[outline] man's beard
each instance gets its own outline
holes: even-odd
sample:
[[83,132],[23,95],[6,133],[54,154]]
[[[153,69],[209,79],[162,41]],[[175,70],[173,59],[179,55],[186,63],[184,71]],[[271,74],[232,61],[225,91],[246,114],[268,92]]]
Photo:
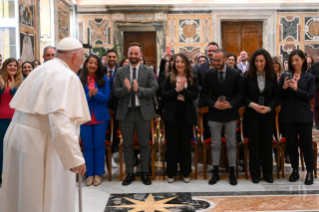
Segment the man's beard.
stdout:
[[115,62],[111,61],[113,62],[109,62],[107,65],[111,67],[115,66]]
[[[139,60],[137,59],[129,59],[130,63],[134,65],[138,64],[139,62]],[[134,61],[133,62],[133,60],[134,60]]]
[[241,62],[246,62],[248,60],[246,59],[241,59]]

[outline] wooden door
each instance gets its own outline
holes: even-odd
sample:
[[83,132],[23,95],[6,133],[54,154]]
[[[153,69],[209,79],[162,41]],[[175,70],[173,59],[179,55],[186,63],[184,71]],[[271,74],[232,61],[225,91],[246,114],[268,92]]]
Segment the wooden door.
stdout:
[[238,57],[241,51],[246,51],[248,54],[248,56],[251,56],[253,52],[262,47],[262,22],[223,22],[222,25],[222,41],[223,49],[229,53],[235,54]]
[[156,32],[124,32],[124,55],[127,56],[128,48],[129,44],[133,42],[138,42],[142,47],[142,52],[144,56],[146,61],[145,65],[149,66],[152,65],[154,66],[154,69],[157,73],[156,46]]

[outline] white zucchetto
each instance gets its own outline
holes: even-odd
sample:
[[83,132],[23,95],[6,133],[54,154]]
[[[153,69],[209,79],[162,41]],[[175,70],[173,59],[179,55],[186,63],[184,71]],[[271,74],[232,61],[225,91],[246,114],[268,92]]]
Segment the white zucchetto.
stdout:
[[63,39],[58,43],[57,48],[57,50],[62,51],[70,51],[79,49],[83,48],[83,44],[78,40],[74,38],[70,37],[67,37]]

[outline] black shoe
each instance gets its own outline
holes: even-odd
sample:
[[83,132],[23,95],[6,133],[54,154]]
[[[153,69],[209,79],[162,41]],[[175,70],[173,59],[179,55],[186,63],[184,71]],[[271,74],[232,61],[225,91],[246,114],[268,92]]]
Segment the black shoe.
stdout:
[[307,172],[307,173],[304,183],[307,185],[312,185],[313,183],[313,172]]
[[239,160],[239,166],[244,166],[244,160]]
[[126,178],[122,183],[123,186],[130,185],[134,180],[135,182],[135,177],[134,173],[128,173]]
[[296,182],[299,178],[299,171],[297,170],[293,170],[292,174],[290,175],[289,180],[291,182]]
[[263,178],[263,180],[269,183],[273,183],[273,178]]
[[209,183],[209,185],[217,184],[215,183],[220,180],[219,174],[214,174],[216,173],[212,174],[212,176],[208,183]]
[[260,183],[259,182],[259,179],[255,178],[252,178],[252,182],[256,184]]
[[147,172],[143,172],[141,178],[141,179],[143,183],[143,184],[147,185],[151,185],[152,183],[149,177],[149,174]]
[[237,185],[237,180],[235,176],[235,168],[234,167],[230,167],[229,174],[229,183],[232,185]]
[[287,155],[285,158],[285,163],[291,163],[290,160],[289,156]]

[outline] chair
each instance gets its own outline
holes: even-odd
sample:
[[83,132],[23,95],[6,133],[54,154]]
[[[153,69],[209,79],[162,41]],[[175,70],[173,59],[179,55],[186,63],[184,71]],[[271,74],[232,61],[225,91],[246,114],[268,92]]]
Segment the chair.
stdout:
[[[112,166],[111,161],[113,153],[112,152],[113,135],[114,123],[114,115],[115,115],[114,111],[109,109],[109,113],[111,118],[110,123],[110,129],[111,131],[110,136],[110,140],[105,140],[106,159],[107,168],[108,168],[109,181],[113,180],[112,179]],[[82,153],[83,151],[83,143],[80,136],[79,142],[81,149]],[[110,132],[107,130],[106,134],[108,134]]]
[[[152,177],[154,181],[155,179],[155,165],[156,147],[155,134],[154,121],[152,118],[150,121],[150,133],[151,135],[150,146],[152,160],[151,158]],[[119,126],[118,135],[120,140],[119,153],[120,172],[120,178],[123,182],[123,151],[124,149],[122,136],[121,131]],[[134,141],[133,148],[138,150],[140,148],[138,140],[137,132],[135,130],[134,137]]]
[[[249,139],[244,137],[243,128],[244,130],[243,123],[243,116],[245,109],[245,107],[243,107],[239,109],[240,119],[240,124],[241,140],[244,146],[244,164],[245,178],[248,179],[248,149]],[[276,164],[277,172],[277,178],[280,179],[280,170],[279,166],[280,162],[280,153],[281,143],[275,139],[273,138],[272,142],[272,146],[277,152]],[[280,111],[277,106],[276,111],[276,129],[279,128],[278,121],[278,115]]]
[[[204,107],[200,109],[198,109],[199,119],[198,124],[199,122],[199,127],[200,139],[203,146],[203,165],[204,179],[208,178],[206,173],[207,171],[207,151],[211,150],[211,142],[212,144],[211,138],[204,139],[204,135],[203,120],[203,116],[204,114],[209,112],[209,108],[208,107]],[[239,178],[239,168],[238,170],[239,163],[238,165],[239,157],[239,144],[236,140],[236,178]],[[221,138],[222,148],[226,149],[226,138]],[[226,168],[226,171],[228,171],[228,165]],[[225,154],[227,161],[227,154]]]
[[[163,137],[161,140],[160,151],[161,149],[162,159],[163,175],[163,179],[165,179],[166,173],[165,175],[166,168],[165,161],[166,163],[165,154],[166,156],[167,144],[165,129],[165,125],[163,120],[161,123],[162,127],[162,133]],[[195,153],[194,161],[195,171],[194,178],[197,179],[198,170],[197,166],[198,162],[198,144],[196,140],[192,139],[191,142],[191,148],[194,149]],[[193,130],[193,134],[196,139],[197,136],[196,127],[194,124]]]

